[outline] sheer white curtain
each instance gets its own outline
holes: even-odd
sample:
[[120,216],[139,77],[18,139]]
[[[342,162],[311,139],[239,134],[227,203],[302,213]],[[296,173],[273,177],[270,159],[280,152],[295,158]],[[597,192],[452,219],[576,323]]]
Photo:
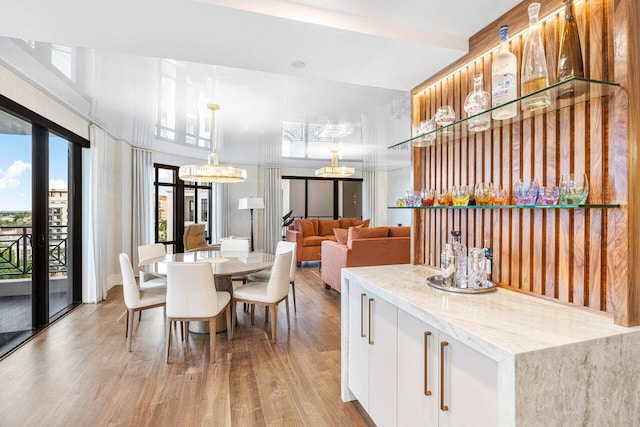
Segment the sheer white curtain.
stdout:
[[[372,226],[378,225],[378,220],[376,212],[377,190],[378,185],[377,181],[376,164],[375,150],[368,150],[363,156],[363,169],[362,173],[363,179],[363,219],[369,218]],[[362,139],[364,144],[373,145],[375,139],[373,125],[369,117],[365,115],[361,115],[362,131]]]
[[281,182],[281,167],[264,167],[264,198],[265,206],[263,214],[264,216],[264,226],[263,231],[264,251],[268,253],[275,253],[276,244],[281,238],[282,201]]
[[83,302],[96,303],[105,299],[107,294],[107,242],[106,229],[103,222],[108,208],[108,194],[104,189],[108,186],[107,173],[108,162],[107,155],[107,145],[108,137],[105,131],[94,125],[90,126],[90,162],[89,185],[89,213],[87,267],[83,276]]
[[138,246],[154,243],[153,234],[153,177],[152,154],[150,151],[133,147],[132,152],[132,169],[133,177],[132,200],[133,211],[131,259],[134,266],[138,264],[138,259],[137,250]]

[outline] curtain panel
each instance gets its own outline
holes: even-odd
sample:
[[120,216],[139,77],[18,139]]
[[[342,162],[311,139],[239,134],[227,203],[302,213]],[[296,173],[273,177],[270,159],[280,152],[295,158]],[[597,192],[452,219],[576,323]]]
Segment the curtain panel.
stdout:
[[138,264],[138,246],[154,243],[153,226],[154,221],[153,212],[153,172],[152,153],[147,150],[136,148],[132,148],[132,206],[133,210],[132,229],[132,239],[131,258],[133,267]]
[[90,125],[90,162],[89,185],[89,212],[87,264],[86,274],[83,275],[83,302],[90,303],[96,303],[105,299],[107,295],[107,265],[106,261],[107,251],[107,243],[106,228],[102,225],[108,210],[107,193],[103,190],[108,187],[107,170],[108,165],[107,152],[107,143],[108,137],[105,131],[94,125]]
[[278,242],[281,238],[282,212],[281,170],[281,167],[264,167],[264,201],[265,205],[264,212],[264,224],[263,233],[264,251],[268,253],[275,253],[275,249]]

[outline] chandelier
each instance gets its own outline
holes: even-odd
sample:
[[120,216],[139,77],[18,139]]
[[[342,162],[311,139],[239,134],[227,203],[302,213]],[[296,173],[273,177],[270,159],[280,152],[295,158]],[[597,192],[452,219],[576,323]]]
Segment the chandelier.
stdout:
[[349,177],[355,173],[355,169],[351,167],[338,166],[338,149],[332,149],[331,166],[325,166],[315,171],[315,175],[318,177],[333,178]]
[[216,139],[215,112],[221,108],[216,104],[208,104],[207,106],[212,112],[211,128],[212,138],[212,151],[208,156],[207,164],[191,165],[184,165],[179,168],[179,178],[184,181],[199,182],[226,183],[234,183],[246,181],[247,173],[244,168],[228,165],[220,164],[216,150],[217,146]]

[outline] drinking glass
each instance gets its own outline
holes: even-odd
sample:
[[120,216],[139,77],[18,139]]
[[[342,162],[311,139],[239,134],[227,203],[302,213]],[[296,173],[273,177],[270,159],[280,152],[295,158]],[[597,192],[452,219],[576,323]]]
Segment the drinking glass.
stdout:
[[489,183],[476,183],[474,190],[475,200],[477,205],[481,206],[485,206],[490,205],[492,201],[492,197],[491,184]]
[[421,194],[422,198],[422,206],[432,206],[434,205],[435,197],[435,190],[431,189],[423,189]]
[[451,193],[452,195],[453,206],[467,206],[469,203],[470,194],[467,185],[461,185],[459,186],[454,186]]
[[399,207],[404,207],[406,206],[405,202],[405,198],[403,197],[397,197],[396,200],[396,206]]
[[529,181],[517,180],[514,186],[514,194],[513,192],[514,203],[517,205],[535,205],[538,198],[539,192],[539,185],[536,179]]
[[561,178],[559,191],[560,193],[560,199],[562,204],[583,204],[585,203],[589,193],[589,188],[587,175],[583,173],[584,174],[563,174]]
[[436,112],[433,119],[437,125],[441,126],[445,126],[449,125],[454,122],[456,117],[455,112],[452,107],[448,105],[444,105],[439,107]]
[[539,199],[539,204],[544,205],[554,205],[558,203],[559,197],[559,188],[556,186],[548,186],[540,188]]
[[493,189],[492,194],[492,199],[493,205],[502,206],[506,205],[507,203],[508,198],[508,194],[507,190],[499,186],[498,186]]

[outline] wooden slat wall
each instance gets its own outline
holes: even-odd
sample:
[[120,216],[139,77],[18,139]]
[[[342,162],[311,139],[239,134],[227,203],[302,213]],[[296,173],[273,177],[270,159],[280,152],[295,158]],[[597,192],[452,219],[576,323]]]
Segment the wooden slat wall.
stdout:
[[[627,325],[638,323],[637,306],[638,292],[631,290],[631,281],[627,274],[628,224],[628,187],[629,151],[627,129],[627,97],[618,93],[614,96],[594,100],[488,131],[431,147],[413,149],[415,189],[432,188],[441,191],[456,185],[490,181],[510,190],[517,179],[538,179],[542,185],[558,184],[561,174],[586,172],[590,182],[589,203],[620,203],[624,207],[613,210],[416,210],[414,214],[414,262],[437,265],[444,243],[450,241],[450,230],[460,230],[468,247],[481,247],[486,239],[494,250],[493,279],[502,287],[555,299],[561,302],[615,314],[616,323]],[[473,84],[473,74],[483,72],[485,90],[490,91],[490,73],[492,58],[497,52],[499,24],[507,23],[512,35],[527,26],[527,3],[522,3],[472,38],[468,55],[413,90],[413,123],[433,117],[438,106],[448,103],[454,107],[457,117],[465,117],[462,105]],[[575,4],[587,78],[621,82],[623,88],[627,82],[627,51],[621,52],[626,46],[628,9],[638,10],[631,0],[584,0]],[[554,14],[542,24],[550,81],[556,82],[556,58],[563,19],[561,0],[542,1],[542,16]],[[511,39],[510,47],[520,63],[525,34]]]

